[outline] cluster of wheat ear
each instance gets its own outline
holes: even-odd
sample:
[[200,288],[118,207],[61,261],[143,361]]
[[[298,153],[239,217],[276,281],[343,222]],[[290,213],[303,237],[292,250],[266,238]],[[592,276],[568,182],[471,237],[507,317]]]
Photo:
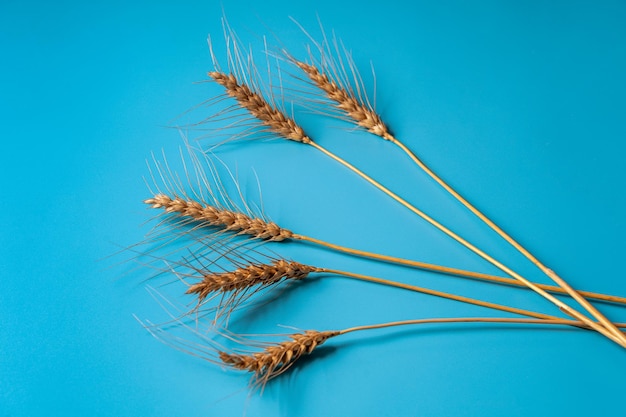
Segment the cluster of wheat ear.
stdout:
[[[203,124],[228,120],[228,129],[240,129],[226,140],[271,136],[285,139],[309,146],[342,165],[461,245],[501,270],[504,276],[497,276],[349,248],[292,231],[269,220],[244,203],[237,204],[227,196],[226,188],[215,173],[216,167],[206,152],[189,147],[192,163],[184,176],[197,178],[196,185],[184,184],[166,163],[156,163],[155,188],[145,203],[155,209],[160,209],[165,217],[156,225],[153,237],[160,247],[166,247],[176,240],[193,236],[193,247],[184,247],[185,256],[168,261],[168,269],[187,285],[186,294],[194,298],[194,306],[190,311],[175,317],[180,326],[192,328],[181,319],[193,311],[196,320],[209,318],[215,337],[224,337],[235,344],[226,346],[203,334],[204,344],[187,344],[175,338],[174,345],[231,368],[252,373],[254,383],[263,384],[288,369],[299,357],[309,354],[329,339],[351,332],[403,325],[470,322],[493,323],[518,323],[569,326],[594,331],[626,348],[625,324],[612,322],[588,300],[596,300],[625,305],[626,298],[574,289],[449,186],[393,134],[366,94],[365,84],[350,54],[335,40],[318,42],[309,37],[312,44],[305,59],[301,60],[285,50],[276,50],[268,54],[297,74],[294,80],[305,84],[316,95],[295,98],[297,103],[304,102],[315,106],[322,113],[337,117],[396,145],[420,169],[554,281],[554,286],[530,281],[356,167],[316,142],[297,122],[294,113],[287,113],[282,90],[277,91],[263,83],[251,56],[243,51],[237,38],[225,24],[228,49],[228,68],[222,69],[212,50],[214,68],[207,76],[222,87],[224,92],[210,103],[231,103],[204,120]],[[228,333],[228,318],[235,309],[246,308],[245,301],[287,281],[295,283],[308,279],[312,275],[328,278],[340,276],[476,305],[520,316],[503,318],[485,317],[425,318],[359,326],[341,330],[318,331],[310,330],[285,336],[287,340],[276,343],[259,343]],[[278,256],[262,255],[259,245],[264,242],[276,242],[281,245],[305,242],[346,254],[448,275],[532,290],[558,308],[564,317],[494,303],[381,278],[301,263]],[[158,326],[146,325],[154,334],[165,341],[168,337]],[[227,269],[219,261],[228,260],[233,268]],[[224,134],[222,123],[214,132]],[[181,253],[174,248],[168,255]]]

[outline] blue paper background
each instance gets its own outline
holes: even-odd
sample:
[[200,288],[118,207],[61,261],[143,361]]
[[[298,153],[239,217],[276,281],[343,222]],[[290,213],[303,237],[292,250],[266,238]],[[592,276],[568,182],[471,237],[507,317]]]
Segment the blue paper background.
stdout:
[[[315,32],[318,18],[344,41],[367,77],[370,59],[376,71],[378,108],[395,132],[436,171],[577,288],[626,295],[623,269],[625,186],[626,6],[623,2],[424,2],[318,1],[310,5],[277,0],[262,2],[105,2],[101,3],[4,1],[0,7],[0,119],[2,126],[0,224],[0,416],[241,416],[447,415],[462,416],[620,415],[626,356],[618,346],[591,332],[502,326],[438,326],[357,334],[332,341],[322,353],[270,385],[261,396],[246,389],[247,376],[223,370],[156,342],[131,316],[158,320],[159,307],[143,289],[143,274],[108,256],[141,240],[148,229],[141,225],[152,215],[140,201],[147,197],[145,160],[152,151],[174,153],[181,142],[177,132],[163,127],[184,111],[221,91],[213,84],[200,84],[211,65],[206,35],[220,42],[222,8],[243,40],[259,49],[261,34],[275,34],[297,54],[305,53],[301,33],[288,16]],[[345,245],[486,272],[497,272],[332,161],[299,144],[273,142],[240,146],[221,155],[255,191],[253,166],[262,184],[264,208],[274,220],[299,232]],[[501,315],[469,306],[342,279],[327,278],[304,286],[257,318],[259,329],[277,332],[276,324],[319,330],[410,318]],[[534,280],[546,282],[542,276],[432,184],[393,146],[372,136],[318,124],[312,115],[301,120],[319,142],[339,153]],[[532,294],[375,264],[295,243],[284,250],[288,256],[307,262],[376,275],[553,313],[551,307]],[[612,319],[626,321],[624,309],[601,305]]]

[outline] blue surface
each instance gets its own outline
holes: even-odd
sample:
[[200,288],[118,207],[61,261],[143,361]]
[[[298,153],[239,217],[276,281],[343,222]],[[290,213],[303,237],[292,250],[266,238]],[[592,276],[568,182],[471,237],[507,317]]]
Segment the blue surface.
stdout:
[[[162,149],[174,157],[181,140],[177,131],[164,128],[186,110],[220,92],[216,85],[200,83],[212,67],[206,37],[220,41],[222,6],[219,2],[108,2],[99,4],[4,1],[0,7],[0,119],[2,126],[0,225],[0,416],[345,416],[466,416],[621,415],[626,355],[619,347],[594,333],[572,330],[470,325],[436,326],[355,334],[329,342],[326,350],[268,386],[262,396],[247,391],[247,376],[221,369],[158,343],[131,316],[158,320],[163,313],[143,287],[144,272],[108,256],[143,239],[150,213],[141,202],[147,196],[145,159]],[[371,60],[376,70],[378,108],[395,133],[450,183],[577,288],[626,295],[623,269],[626,202],[624,152],[626,101],[626,5],[622,2],[550,2],[415,2],[318,1],[310,5],[276,0],[222,5],[231,24],[245,42],[262,48],[258,35],[273,33],[297,54],[304,54],[302,35],[289,16],[316,32],[317,17],[343,40],[366,75]],[[299,232],[349,246],[486,272],[496,271],[327,158],[301,145],[277,142],[240,145],[220,154],[249,186],[244,191],[255,192],[255,171],[260,179],[266,212],[276,221]],[[410,318],[500,315],[483,309],[338,278],[327,278],[299,288],[255,320],[262,331],[283,331],[276,324],[321,330]],[[537,282],[546,279],[424,177],[393,146],[367,134],[331,128],[309,115],[301,119],[314,137]],[[271,248],[303,261],[411,282],[550,313],[551,307],[531,294],[366,262],[303,245]],[[625,309],[601,304],[602,310],[614,320],[626,321]]]

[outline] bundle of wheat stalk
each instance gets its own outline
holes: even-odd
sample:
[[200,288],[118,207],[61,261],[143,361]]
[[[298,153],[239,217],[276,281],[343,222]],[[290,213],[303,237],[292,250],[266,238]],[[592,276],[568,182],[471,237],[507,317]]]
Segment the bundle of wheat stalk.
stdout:
[[[269,220],[263,213],[256,213],[247,203],[237,204],[229,196],[210,157],[186,143],[192,164],[184,163],[187,185],[171,171],[167,163],[155,161],[152,176],[155,188],[144,202],[152,208],[161,210],[165,218],[157,224],[151,238],[164,248],[179,238],[188,238],[193,230],[193,246],[184,247],[186,256],[168,262],[168,269],[187,285],[186,293],[195,300],[190,311],[173,317],[181,326],[194,330],[181,319],[193,311],[195,319],[208,319],[216,336],[224,336],[238,347],[223,347],[203,334],[204,344],[190,344],[171,338],[158,326],[146,324],[154,335],[183,349],[229,367],[253,373],[253,384],[264,385],[268,380],[284,372],[300,357],[309,354],[329,339],[352,332],[396,326],[467,322],[516,323],[568,326],[595,331],[626,349],[625,324],[611,322],[588,299],[626,305],[626,298],[574,289],[453,189],[420,160],[409,148],[393,135],[368,97],[364,83],[350,55],[337,40],[317,42],[310,36],[312,44],[305,61],[284,50],[273,54],[278,60],[292,65],[291,71],[300,71],[296,79],[317,91],[313,99],[302,97],[323,113],[339,118],[393,143],[420,169],[557,284],[547,285],[530,281],[356,167],[319,144],[296,122],[294,115],[285,111],[284,97],[278,97],[275,89],[265,87],[250,54],[245,54],[233,32],[225,25],[228,49],[228,68],[223,70],[211,49],[215,69],[207,73],[209,78],[223,88],[223,93],[209,103],[231,103],[204,120],[201,124],[229,120],[228,128],[240,128],[226,140],[272,136],[307,145],[339,163],[456,242],[501,270],[506,276],[496,276],[350,248],[298,233]],[[325,331],[308,330],[285,336],[287,340],[271,344],[259,343],[228,333],[228,318],[234,311],[246,308],[248,300],[284,283],[308,280],[312,277],[343,277],[430,295],[523,316],[518,318],[469,317],[447,318],[423,318]],[[313,244],[341,253],[448,275],[532,290],[558,308],[567,317],[562,317],[494,303],[372,276],[307,264],[262,253],[258,246],[264,242]],[[217,261],[225,259],[231,264],[230,270]],[[577,309],[556,295],[579,304]],[[177,248],[167,255],[179,253]]]

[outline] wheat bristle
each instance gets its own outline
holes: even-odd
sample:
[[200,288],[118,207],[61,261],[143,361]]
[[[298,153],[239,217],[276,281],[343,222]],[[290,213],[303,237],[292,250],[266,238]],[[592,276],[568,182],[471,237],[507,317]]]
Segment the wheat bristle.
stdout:
[[325,93],[328,98],[336,103],[336,107],[343,111],[360,126],[372,133],[387,139],[391,137],[389,130],[379,115],[370,108],[361,102],[345,89],[341,87],[334,81],[316,67],[301,61],[295,61],[295,63],[309,78],[313,83]]
[[223,228],[224,230],[248,235],[258,239],[274,241],[280,241],[291,238],[294,234],[290,230],[282,228],[275,223],[234,211],[220,208],[198,202],[177,197],[172,198],[163,194],[158,194],[153,197],[145,200],[144,203],[149,205],[153,208],[164,208],[166,213],[175,214],[188,217],[209,226]]
[[212,293],[219,292],[225,293],[245,290],[255,286],[269,286],[287,279],[298,280],[307,277],[309,273],[319,271],[319,268],[306,265],[297,262],[280,259],[270,264],[253,264],[231,271],[219,273],[210,273],[204,274],[201,282],[190,286],[186,292],[188,294],[196,294],[200,302]]
[[290,335],[291,340],[269,346],[261,352],[251,354],[247,355],[228,353],[220,351],[219,356],[223,363],[235,369],[254,373],[256,379],[266,381],[286,370],[298,359],[302,356],[310,354],[316,348],[332,337],[339,335],[340,333],[336,331],[326,331],[322,332],[310,330],[301,333]]
[[302,128],[292,119],[266,101],[263,96],[255,92],[247,85],[239,82],[233,74],[227,74],[217,71],[208,72],[208,76],[225,88],[228,95],[236,99],[242,107],[249,111],[252,115],[261,121],[263,125],[267,127],[274,133],[290,140],[305,143],[310,143],[311,139],[307,136]]

